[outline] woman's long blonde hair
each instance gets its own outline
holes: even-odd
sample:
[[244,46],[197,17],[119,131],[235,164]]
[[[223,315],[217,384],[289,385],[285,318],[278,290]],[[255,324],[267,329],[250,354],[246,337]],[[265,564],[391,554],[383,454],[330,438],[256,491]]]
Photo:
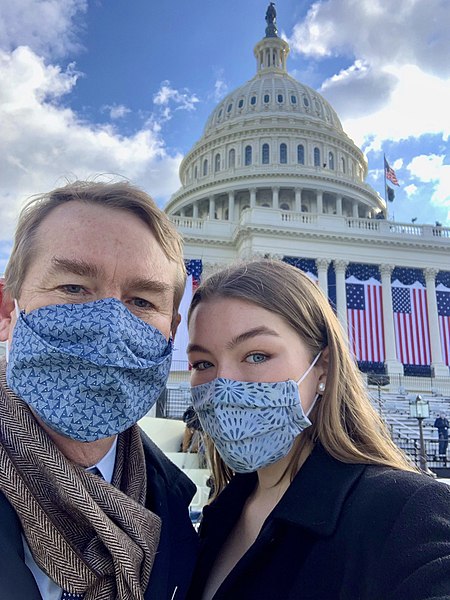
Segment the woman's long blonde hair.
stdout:
[[[328,301],[317,285],[300,270],[282,262],[264,259],[228,267],[207,278],[196,290],[189,310],[188,321],[196,307],[201,303],[216,298],[231,298],[250,302],[282,317],[297,333],[310,352],[311,359],[328,346],[328,368],[325,391],[310,415],[311,425],[297,438],[296,449],[289,466],[292,478],[315,444],[318,440],[327,452],[336,459],[346,463],[362,463],[388,466],[404,470],[417,470],[408,461],[407,457],[393,442],[384,423],[371,405],[367,391],[357,366],[349,351],[348,342],[339,322]],[[234,474],[223,462],[213,445],[209,443],[209,458],[213,474],[216,495],[224,488]]]

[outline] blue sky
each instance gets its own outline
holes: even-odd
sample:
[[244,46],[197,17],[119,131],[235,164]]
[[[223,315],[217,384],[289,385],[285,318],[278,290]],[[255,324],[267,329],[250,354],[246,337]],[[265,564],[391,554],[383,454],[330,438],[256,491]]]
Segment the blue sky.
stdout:
[[[0,0],[0,272],[4,269],[19,208],[30,195],[45,192],[69,179],[92,177],[100,173],[122,175],[145,188],[162,206],[179,186],[178,167],[182,157],[201,135],[205,121],[219,99],[255,75],[254,44],[264,36],[266,0],[229,0],[225,2],[166,0],[162,2],[112,0]],[[395,220],[450,224],[450,168],[449,143],[450,121],[450,3],[446,0],[397,0],[394,11],[391,0],[330,0],[324,1],[280,0],[276,3],[279,33],[292,45],[288,66],[291,75],[321,92],[335,107],[349,136],[364,150],[370,164],[368,182],[383,195],[383,151],[394,169],[401,185],[389,210]]]

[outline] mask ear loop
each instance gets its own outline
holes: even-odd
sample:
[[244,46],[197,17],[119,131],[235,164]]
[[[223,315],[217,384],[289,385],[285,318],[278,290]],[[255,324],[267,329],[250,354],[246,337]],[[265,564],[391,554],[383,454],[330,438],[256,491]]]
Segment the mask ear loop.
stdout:
[[[306,371],[297,382],[298,386],[307,376],[311,371],[319,359],[323,351],[319,351],[319,352],[316,356],[311,364]],[[307,418],[309,414],[310,414],[314,407],[319,397],[319,393],[318,395],[317,392],[312,403],[310,407],[306,413],[305,414]],[[301,403],[301,397],[299,394],[300,400],[300,405]]]

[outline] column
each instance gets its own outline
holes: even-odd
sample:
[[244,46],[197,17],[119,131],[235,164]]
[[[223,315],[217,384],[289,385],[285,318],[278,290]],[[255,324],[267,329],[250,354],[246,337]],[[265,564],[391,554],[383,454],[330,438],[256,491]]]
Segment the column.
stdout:
[[336,276],[336,301],[337,315],[344,331],[346,335],[348,335],[347,314],[346,292],[345,275],[348,262],[343,260],[335,260],[334,264]]
[[435,280],[438,270],[433,268],[425,268],[424,273],[426,282],[428,318],[431,347],[431,363],[432,373],[434,377],[449,377],[449,370],[443,361],[439,327]]
[[209,213],[208,217],[210,220],[215,219],[215,200],[214,196],[210,196],[209,199]]
[[279,187],[273,187],[272,190],[272,208],[277,209],[279,208]]
[[235,201],[235,192],[233,191],[229,191],[228,196],[228,220],[230,221],[234,221]]
[[297,212],[301,212],[301,197],[302,189],[300,188],[295,188],[295,211]]
[[194,202],[193,203],[193,217],[194,219],[198,218],[198,202],[196,201]]
[[359,218],[358,203],[357,201],[353,201],[352,207],[353,213],[353,217],[355,218]]
[[253,208],[256,206],[256,188],[250,188],[250,207]]
[[385,366],[389,375],[403,375],[403,366],[397,358],[396,349],[394,323],[392,298],[391,279],[391,274],[395,266],[384,264],[379,266],[381,275],[382,289],[383,324],[385,343]]
[[338,215],[342,215],[342,195],[337,195],[336,200],[336,214]]
[[316,204],[317,208],[316,212],[319,214],[322,214],[323,212],[323,192],[318,190],[316,192]]
[[323,292],[328,299],[328,267],[330,263],[330,260],[325,258],[320,258],[316,259],[316,263],[318,271],[318,278],[319,286]]

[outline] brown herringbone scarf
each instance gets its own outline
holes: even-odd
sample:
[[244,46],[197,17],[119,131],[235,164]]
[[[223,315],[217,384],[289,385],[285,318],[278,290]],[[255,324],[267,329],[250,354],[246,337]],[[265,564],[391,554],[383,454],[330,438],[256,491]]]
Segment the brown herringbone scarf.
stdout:
[[119,436],[115,468],[112,485],[67,460],[37,423],[26,404],[7,387],[3,363],[0,375],[0,488],[19,516],[25,536],[38,566],[62,588],[74,593],[85,593],[84,600],[143,600],[158,545],[161,525],[160,518],[145,508],[146,478],[144,454],[138,427],[133,427]]

